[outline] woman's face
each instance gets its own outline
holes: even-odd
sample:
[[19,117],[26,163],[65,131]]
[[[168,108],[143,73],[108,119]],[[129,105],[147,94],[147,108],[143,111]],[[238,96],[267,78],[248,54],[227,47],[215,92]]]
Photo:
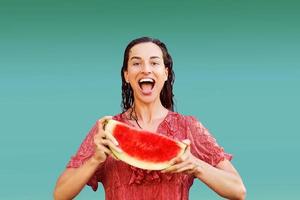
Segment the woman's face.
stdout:
[[126,82],[130,83],[134,93],[134,99],[141,101],[144,103],[150,103],[156,100],[160,100],[160,93],[168,76],[168,68],[165,67],[163,59],[163,55],[160,47],[155,44],[151,42],[146,42],[135,45],[131,48],[129,52],[128,67],[126,71],[124,71],[124,75]]

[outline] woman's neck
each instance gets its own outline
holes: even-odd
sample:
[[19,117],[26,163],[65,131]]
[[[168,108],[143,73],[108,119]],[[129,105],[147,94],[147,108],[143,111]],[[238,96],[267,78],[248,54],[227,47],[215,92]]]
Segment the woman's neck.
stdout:
[[153,122],[163,118],[167,115],[168,111],[161,103],[160,100],[159,102],[150,104],[144,104],[137,102],[135,102],[132,109],[133,109],[137,119],[141,122],[145,124],[149,124],[153,123]]

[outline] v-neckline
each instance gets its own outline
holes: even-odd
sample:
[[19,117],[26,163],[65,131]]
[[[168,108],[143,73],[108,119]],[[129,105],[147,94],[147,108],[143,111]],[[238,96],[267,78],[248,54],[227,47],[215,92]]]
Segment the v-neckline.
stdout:
[[[165,115],[167,116],[164,116],[163,120],[160,122],[156,128],[156,129],[155,133],[159,133],[159,129],[160,130],[162,125],[167,121],[167,119],[171,113],[173,111],[168,110],[167,114]],[[122,117],[125,123],[130,126],[135,128],[139,128],[133,124],[127,117],[126,114],[127,116],[127,111],[123,113]],[[148,131],[150,130],[140,129],[143,130]],[[149,131],[152,132],[154,131]]]

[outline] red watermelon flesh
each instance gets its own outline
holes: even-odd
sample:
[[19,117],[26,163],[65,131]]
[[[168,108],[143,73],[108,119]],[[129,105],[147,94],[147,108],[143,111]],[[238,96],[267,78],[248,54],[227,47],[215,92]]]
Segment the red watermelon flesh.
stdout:
[[171,165],[170,160],[174,158],[183,154],[185,150],[187,145],[183,143],[169,138],[160,134],[138,129],[131,127],[126,124],[113,120],[108,120],[105,126],[105,131],[109,134],[113,135],[119,143],[119,147],[124,151],[120,153],[113,151],[114,155],[119,159],[129,164],[140,168],[154,170],[158,170],[166,168]]

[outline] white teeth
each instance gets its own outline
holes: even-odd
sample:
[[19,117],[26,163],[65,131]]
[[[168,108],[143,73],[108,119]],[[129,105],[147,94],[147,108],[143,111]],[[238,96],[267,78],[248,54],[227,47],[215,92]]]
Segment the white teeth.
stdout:
[[154,80],[150,78],[144,78],[140,80],[139,83],[148,82],[152,82],[153,84]]

